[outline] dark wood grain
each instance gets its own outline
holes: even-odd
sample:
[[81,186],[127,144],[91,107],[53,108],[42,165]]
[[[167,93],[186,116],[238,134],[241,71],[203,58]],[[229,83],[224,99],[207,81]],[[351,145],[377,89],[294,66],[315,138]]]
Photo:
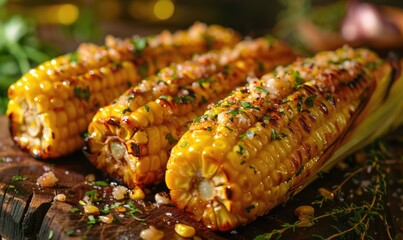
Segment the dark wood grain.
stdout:
[[[252,239],[258,235],[279,227],[284,223],[297,220],[294,214],[294,209],[303,204],[309,204],[316,198],[318,187],[325,187],[330,188],[340,182],[345,171],[337,168],[333,170],[322,179],[316,181],[299,194],[285,204],[274,209],[268,214],[259,218],[253,223],[227,233],[217,233],[210,231],[201,224],[193,220],[182,211],[171,206],[157,206],[153,198],[155,192],[166,191],[164,185],[151,188],[145,201],[131,201],[143,212],[136,214],[144,221],[139,221],[126,214],[121,214],[111,211],[117,221],[111,224],[98,224],[88,227],[86,215],[71,212],[72,207],[81,208],[78,202],[82,199],[87,191],[95,189],[91,185],[85,182],[85,176],[91,173],[96,175],[97,180],[104,180],[103,176],[79,153],[49,162],[37,161],[15,147],[7,131],[7,121],[4,116],[0,118],[0,235],[8,239],[49,239],[49,235],[53,239],[86,239],[138,239],[141,231],[151,225],[155,226],[164,231],[166,239],[181,239],[174,231],[175,223],[182,222],[196,227],[198,236],[204,239]],[[390,228],[391,234],[397,239],[402,239],[403,219],[402,187],[403,166],[402,161],[396,161],[388,170],[387,178],[388,188],[384,201],[385,212]],[[288,231],[283,234],[283,239],[311,239],[314,234],[327,236],[334,231],[334,222],[325,219],[308,228],[298,228],[294,231]],[[54,188],[40,188],[36,183],[36,179],[44,173],[49,167],[60,180]],[[373,223],[368,233],[376,239],[388,239],[384,223]],[[99,193],[105,195],[102,202],[97,203],[99,207],[116,202],[110,198],[112,186],[96,188]],[[345,186],[344,195],[345,202],[362,201],[358,196],[349,197],[348,193],[358,187],[352,183]],[[335,206],[342,204],[339,199],[328,203],[322,208],[316,209],[315,215],[323,213]],[[64,193],[67,197],[66,202],[53,202],[54,195]],[[14,181],[12,176],[23,176],[27,179],[21,181]],[[345,239],[356,239],[356,235],[347,235]]]

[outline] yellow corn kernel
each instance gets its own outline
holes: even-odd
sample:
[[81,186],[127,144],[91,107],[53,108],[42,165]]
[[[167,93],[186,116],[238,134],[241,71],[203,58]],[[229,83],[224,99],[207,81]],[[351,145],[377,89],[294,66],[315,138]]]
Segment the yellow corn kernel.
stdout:
[[[141,79],[138,73],[143,66],[139,63],[147,63],[146,75],[157,72],[159,68],[167,66],[176,61],[183,61],[190,58],[194,54],[206,51],[207,36],[216,43],[213,49],[218,49],[227,45],[232,46],[241,39],[233,30],[219,27],[222,31],[212,31],[210,27],[202,24],[203,28],[196,28],[192,27],[186,31],[181,31],[177,34],[167,36],[164,32],[152,38],[145,37],[146,44],[143,49],[136,50],[131,39],[117,40],[108,40],[108,44],[114,43],[110,46],[98,46],[94,44],[82,44],[75,52],[58,57],[44,63],[26,73],[16,82],[10,86],[8,93],[11,100],[7,111],[10,121],[10,126],[13,138],[20,147],[28,151],[36,157],[44,159],[51,158],[56,158],[76,151],[83,147],[83,141],[79,140],[82,133],[86,131],[91,119],[99,108],[107,104],[124,92],[129,86],[137,84]],[[63,139],[58,136],[51,140],[51,133],[74,122],[72,133],[67,139]],[[45,122],[34,122],[30,120],[41,114],[49,117]],[[57,145],[65,141],[75,143],[64,147]]]
[[87,215],[99,215],[100,213],[99,208],[91,204],[87,204],[83,206],[84,210],[84,213]]
[[[366,67],[381,60],[370,50],[345,48],[339,51],[322,53],[312,58],[301,59],[286,67],[282,67],[257,79],[251,79],[248,85],[237,89],[213,106],[191,124],[175,146],[171,150],[165,177],[173,203],[198,219],[211,229],[225,231],[247,224],[286,200],[289,195],[304,186],[306,178],[311,176],[323,166],[328,158],[327,150],[332,151],[343,138],[350,125],[360,113],[359,108],[368,95],[366,89],[377,81],[373,72],[380,71],[388,65],[382,65],[375,69]],[[300,218],[299,226],[304,227],[311,226],[314,209],[308,205],[297,209],[296,213]],[[349,67],[339,65],[337,61],[350,61]],[[337,103],[328,100],[337,98]],[[222,140],[226,140],[228,147]]]
[[130,199],[135,200],[143,200],[145,198],[145,194],[141,188],[137,187],[135,188],[131,190],[130,189],[129,195]]
[[178,224],[175,224],[175,231],[178,235],[182,237],[189,238],[194,237],[196,233],[196,229],[194,227],[184,224],[180,223],[176,223]]
[[[98,167],[110,174],[120,178],[131,188],[161,182],[163,178],[169,151],[176,144],[191,122],[205,111],[208,104],[216,101],[225,96],[235,87],[244,84],[248,76],[252,73],[262,75],[259,67],[262,62],[272,66],[289,63],[296,57],[291,49],[277,41],[270,43],[266,39],[261,38],[254,40],[246,40],[238,44],[233,48],[220,51],[213,51],[196,57],[192,60],[172,65],[160,70],[159,74],[149,76],[136,86],[129,89],[111,104],[100,109],[93,119],[88,128],[89,138],[86,139],[89,159]],[[220,142],[215,140],[214,151],[206,153],[210,156],[205,156],[206,160],[222,155],[222,152],[229,148],[230,144],[226,144],[227,138],[223,137]],[[117,139],[125,146],[119,154],[114,153],[109,145]],[[215,170],[214,165],[205,164],[204,173],[214,174]],[[256,145],[262,145],[258,142],[246,143],[251,153],[253,153]],[[182,142],[178,144],[185,146],[189,143]],[[239,54],[245,51],[249,54]],[[116,169],[110,166],[119,166]]]

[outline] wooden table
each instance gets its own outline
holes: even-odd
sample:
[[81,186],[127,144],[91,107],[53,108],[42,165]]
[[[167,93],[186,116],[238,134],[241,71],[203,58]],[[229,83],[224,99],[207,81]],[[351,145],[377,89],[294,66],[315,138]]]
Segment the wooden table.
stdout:
[[[280,228],[285,223],[294,223],[297,219],[294,215],[295,207],[314,201],[319,187],[324,187],[330,189],[341,182],[345,173],[351,171],[352,167],[345,169],[335,168],[323,178],[316,181],[299,194],[285,204],[274,209],[268,214],[259,218],[254,222],[246,226],[227,233],[217,233],[211,231],[189,217],[183,212],[171,206],[156,206],[154,199],[154,193],[166,190],[165,186],[152,187],[148,193],[145,201],[134,201],[127,199],[123,203],[131,202],[143,212],[134,215],[144,220],[138,221],[127,213],[118,213],[112,210],[115,220],[113,224],[99,224],[89,225],[87,216],[82,214],[82,207],[79,202],[87,192],[95,188],[86,182],[85,176],[92,173],[96,176],[97,180],[104,180],[102,174],[93,167],[81,153],[46,162],[35,160],[14,146],[7,129],[7,121],[6,117],[0,117],[0,236],[11,239],[137,239],[141,231],[151,224],[164,231],[166,239],[183,239],[174,232],[174,226],[176,222],[182,222],[196,227],[198,236],[204,239],[252,239],[256,236]],[[384,209],[381,213],[387,221],[390,234],[398,239],[402,239],[403,223],[403,185],[402,181],[403,166],[402,161],[393,161],[388,165],[386,178],[387,186],[383,201]],[[312,239],[312,235],[330,236],[336,232],[335,228],[342,229],[346,227],[346,221],[336,222],[330,216],[319,220],[311,227],[290,229],[281,234],[284,239]],[[358,204],[362,201],[361,197],[354,196],[350,198],[351,193],[355,192],[360,182],[370,181],[363,176],[356,176],[345,184],[341,193],[332,201],[326,201],[322,207],[315,206],[315,216],[319,215],[345,205],[341,200]],[[378,218],[374,218],[369,227],[367,234],[375,239],[388,239],[388,233],[383,222]],[[40,188],[36,183],[36,179],[50,168],[59,179],[57,186],[52,188]],[[98,193],[108,196],[98,205],[112,204],[117,201],[109,199],[112,187],[97,187]],[[68,198],[63,202],[53,202],[54,195],[64,193]],[[344,235],[346,239],[357,239],[357,235],[351,234]],[[72,212],[75,208],[79,208],[77,212]]]

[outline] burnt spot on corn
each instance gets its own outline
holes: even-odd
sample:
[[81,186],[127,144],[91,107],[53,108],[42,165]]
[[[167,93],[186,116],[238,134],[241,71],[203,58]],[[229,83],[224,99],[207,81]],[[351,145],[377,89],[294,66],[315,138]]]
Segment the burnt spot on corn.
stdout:
[[138,157],[140,156],[140,149],[139,144],[135,143],[131,143],[131,147],[132,153],[133,156]]
[[230,186],[228,186],[225,188],[226,198],[229,200],[231,200],[233,196],[232,190],[231,190]]
[[113,117],[111,117],[107,119],[106,123],[113,126],[117,127],[121,127],[120,126],[119,120],[118,120]]
[[310,133],[311,129],[311,127],[307,121],[304,115],[302,115],[299,119],[299,121],[303,128],[307,133]]
[[330,114],[329,113],[328,109],[326,105],[324,103],[320,102],[319,106],[320,108],[318,109],[322,110],[320,111],[326,115]]

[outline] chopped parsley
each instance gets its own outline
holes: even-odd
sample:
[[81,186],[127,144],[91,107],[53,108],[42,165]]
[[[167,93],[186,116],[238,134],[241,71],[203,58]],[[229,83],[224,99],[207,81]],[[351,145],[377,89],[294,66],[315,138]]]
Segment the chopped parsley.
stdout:
[[186,140],[184,143],[179,146],[182,148],[183,148],[187,146],[188,144],[188,142]]
[[177,141],[173,136],[171,133],[167,133],[169,134],[166,134],[165,138],[168,142],[170,145],[175,144]]
[[23,181],[27,179],[27,177],[21,176],[13,176],[12,179],[14,181]]
[[99,211],[101,212],[101,214],[105,215],[109,213],[110,212],[110,208],[109,205],[105,205],[103,209]]
[[243,155],[243,154],[245,151],[244,147],[241,145],[237,145],[238,148],[236,152],[241,155]]
[[223,70],[224,75],[228,76],[230,73],[230,67],[228,65],[224,65]]
[[304,165],[302,165],[298,170],[296,173],[296,176],[299,176],[301,174],[304,169]]
[[293,77],[296,84],[296,85],[295,89],[298,90],[301,88],[304,83],[304,81],[299,72],[297,71],[293,71],[292,74]]
[[313,107],[315,98],[318,96],[316,95],[312,95],[308,97],[307,97],[305,101],[305,105],[309,107]]
[[213,80],[210,78],[203,78],[198,80],[197,79],[197,83],[200,85],[203,85],[205,83],[211,83]]
[[89,86],[85,87],[87,88],[82,88],[78,86],[74,88],[74,95],[79,98],[83,99],[87,101],[90,99],[91,94]]
[[98,223],[97,219],[92,215],[89,215],[88,218],[87,225],[89,226],[94,225]]
[[229,111],[229,114],[234,115],[238,114],[240,112],[239,109],[233,109]]
[[278,130],[272,129],[271,138],[272,141],[277,140],[281,140],[281,139],[277,131]]
[[74,234],[74,230],[66,230],[65,233],[67,236],[72,236]]
[[132,112],[132,110],[128,107],[126,108],[122,111],[122,114],[124,114],[128,112]]
[[256,207],[256,206],[252,204],[252,205],[249,206],[244,209],[249,213],[250,213],[250,211]]
[[249,102],[244,102],[240,105],[244,108],[252,108],[250,109],[260,110],[260,108],[256,106],[254,106]]
[[267,94],[268,92],[269,91],[265,89],[260,87],[256,87],[256,89],[258,92],[265,93]]
[[149,70],[149,65],[146,63],[139,65],[138,70],[141,77],[143,78],[147,77]]
[[301,94],[299,97],[298,95],[298,99],[297,108],[298,112],[302,112],[302,103],[303,97]]
[[212,129],[209,125],[206,129],[208,131],[212,131]]
[[79,209],[77,207],[73,207],[69,210],[73,213],[79,212]]
[[108,182],[104,181],[93,181],[92,184],[94,186],[106,187],[109,186]]
[[146,47],[147,46],[147,42],[146,38],[136,38],[132,40],[133,45],[135,49],[135,52],[137,56],[140,56],[143,51]]
[[94,190],[87,191],[85,194],[85,196],[90,196],[90,201],[92,202],[96,202],[100,200],[98,197],[98,194],[96,189],[92,189]]
[[150,108],[148,105],[145,105],[144,107],[147,112],[149,112]]
[[70,58],[70,62],[73,63],[77,63],[78,61],[78,52],[73,52],[69,54],[68,54]]

